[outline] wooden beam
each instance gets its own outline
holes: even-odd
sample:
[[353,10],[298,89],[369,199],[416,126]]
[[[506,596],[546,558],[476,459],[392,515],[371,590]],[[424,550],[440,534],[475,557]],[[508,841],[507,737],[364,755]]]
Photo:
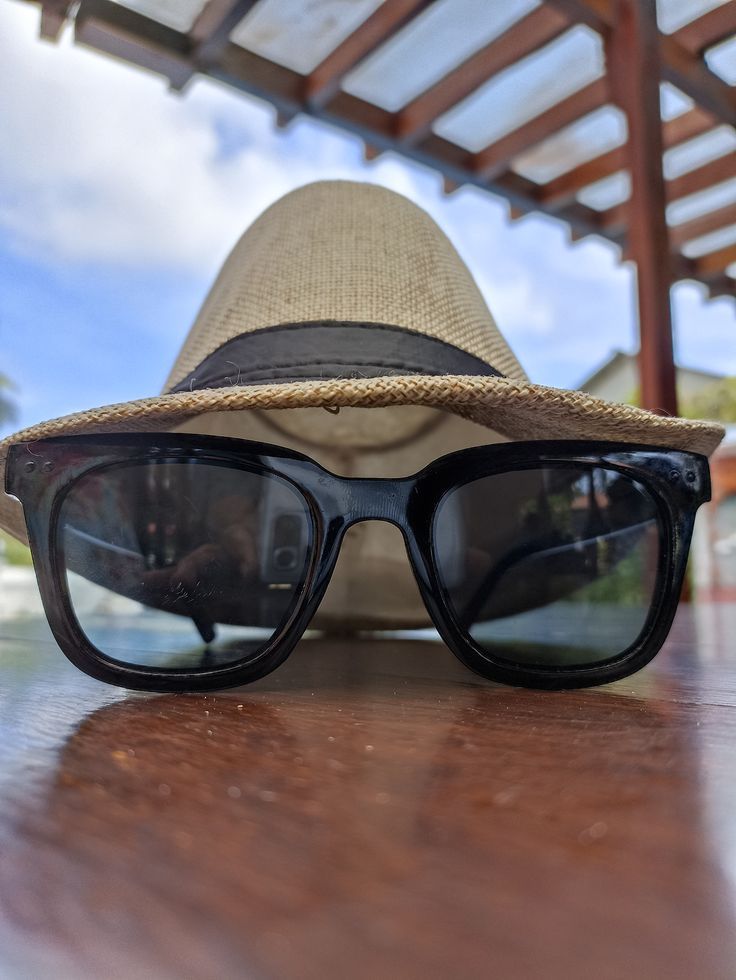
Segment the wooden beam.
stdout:
[[[394,114],[341,90],[325,107],[310,105],[304,102],[304,76],[229,41],[216,63],[199,67],[204,74],[273,105],[282,118],[286,119],[303,112],[353,133],[376,149],[397,151],[406,157],[434,170],[456,184],[469,184],[502,196],[513,206],[527,213],[538,210],[552,214],[537,198],[538,184],[510,171],[494,180],[487,180],[472,171],[471,156],[467,150],[432,133],[415,145],[399,145],[393,129]],[[83,0],[77,19],[77,30],[80,40],[164,75],[178,72],[188,77],[195,68],[190,59],[191,47],[189,37],[111,0]],[[571,225],[579,235],[600,234],[615,242],[620,240],[619,230],[602,228],[599,213],[575,201],[568,208],[560,209],[552,216]]]
[[639,366],[643,407],[671,415],[677,415],[677,402],[669,290],[671,277],[667,224],[665,218],[665,185],[662,167],[663,146],[659,98],[658,41],[655,0],[615,0],[615,23],[608,45],[608,57],[614,94],[627,115],[629,136],[627,147],[633,190],[628,206],[629,250],[636,264],[640,341]]
[[725,274],[708,280],[705,284],[708,292],[709,299],[715,299],[723,296],[734,297],[736,294],[736,280],[728,275]]
[[[628,159],[626,148],[622,145],[581,164],[544,184],[540,190],[540,198],[553,209],[564,206],[574,199],[578,192],[583,188],[613,175],[626,168]],[[713,116],[696,107],[662,124],[663,144],[668,149],[701,135],[714,127]]]
[[305,79],[305,99],[316,105],[324,105],[336,92],[344,76],[385,42],[389,38],[402,30],[437,0],[390,0],[381,4],[360,26],[332,51]]
[[58,41],[62,30],[69,17],[71,6],[70,0],[42,0],[39,33],[41,38],[54,42]]
[[480,174],[486,177],[493,177],[504,171],[514,157],[549,138],[565,127],[605,104],[608,99],[608,84],[606,78],[600,78],[557,103],[522,126],[502,137],[482,150],[474,154],[472,167]]
[[690,220],[670,227],[669,235],[671,248],[676,251],[688,242],[736,224],[736,204],[729,205],[709,212]]
[[[736,297],[736,279],[725,271],[734,261],[733,253],[730,246],[709,254],[713,258],[701,263],[702,258],[708,260],[708,256],[697,258],[690,258],[673,252],[671,256],[672,281],[691,280],[701,283],[705,288],[709,298],[715,298],[721,296]],[[720,271],[718,265],[722,265]]]
[[[579,235],[599,234],[615,242],[621,240],[619,230],[602,228],[599,212],[576,202],[553,213],[537,200],[538,184],[510,171],[494,180],[488,180],[471,171],[471,153],[432,132],[416,145],[399,145],[393,129],[393,113],[341,91],[324,107],[305,104],[302,75],[230,42],[226,46],[216,63],[200,67],[203,73],[250,95],[269,102],[285,120],[301,112],[351,132],[379,150],[393,150],[439,173],[453,183],[472,185],[501,196],[525,213],[541,210],[571,225]],[[190,75],[195,67],[189,58],[191,45],[188,37],[111,0],[82,0],[77,26],[81,40],[165,75],[176,71]]]
[[666,192],[668,202],[684,198],[736,177],[736,151],[732,151],[719,157],[668,181]]
[[155,20],[111,0],[82,0],[74,20],[74,32],[75,40],[168,78],[173,87],[181,87],[191,75],[192,71],[188,39],[185,35]]
[[195,21],[188,35],[192,46],[192,56],[195,63],[202,64],[215,60],[227,44],[231,33],[256,4],[257,0],[209,0]]
[[[693,55],[678,39],[676,35],[665,35],[658,31],[660,76],[694,99],[701,107],[713,113],[729,124],[736,125],[736,93],[721,79],[708,69],[701,59]],[[617,8],[617,0],[549,0],[553,5],[572,19],[586,24],[604,35],[608,34],[613,26],[614,12]]]
[[662,70],[662,77],[691,97],[703,108],[713,113],[730,125],[736,125],[736,93],[706,66],[702,60],[693,56],[671,35],[660,35],[660,49],[663,61]]
[[688,141],[701,135],[713,128],[719,123],[718,119],[712,114],[696,106],[673,118],[663,122],[663,136],[665,148],[670,148]]
[[550,0],[551,4],[555,7],[573,22],[583,24],[605,36],[610,32],[613,15],[612,10],[607,0]]
[[503,33],[450,72],[402,109],[397,115],[396,134],[403,142],[417,141],[429,132],[432,124],[437,118],[464,99],[489,79],[559,36],[570,26],[568,19],[546,4],[523,17]]
[[542,185],[540,189],[540,198],[551,208],[563,207],[573,200],[579,191],[588,186],[613,175],[627,167],[628,158],[625,145],[617,147],[579,165]]
[[736,244],[731,244],[693,260],[697,276],[705,280],[711,279],[723,273],[728,266],[736,262]]
[[676,41],[697,57],[701,57],[706,49],[736,34],[736,0],[730,1],[708,12],[687,24],[674,33]]
[[[678,177],[666,182],[665,187],[666,202],[669,203],[706,190],[715,185],[736,177],[736,151],[732,151],[724,155],[685,173]],[[610,231],[620,230],[625,223],[628,209],[627,203],[623,203],[600,213],[603,227]]]
[[538,199],[537,194],[539,185],[517,173],[508,171],[491,180],[482,177],[473,171],[471,166],[472,156],[467,150],[433,133],[415,146],[394,145],[394,149],[411,159],[440,171],[451,179],[461,184],[469,184],[502,196],[515,208],[524,213],[540,211],[568,223],[581,237],[592,234],[598,234],[616,243],[620,241],[620,233],[615,229],[605,229],[601,226],[599,213],[577,201],[553,216]]

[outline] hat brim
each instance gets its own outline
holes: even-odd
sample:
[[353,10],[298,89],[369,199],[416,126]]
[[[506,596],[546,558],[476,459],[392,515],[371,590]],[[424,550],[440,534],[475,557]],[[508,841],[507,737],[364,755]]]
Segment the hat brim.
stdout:
[[[716,423],[662,416],[627,405],[609,402],[580,391],[560,389],[497,377],[404,375],[365,378],[244,385],[173,393],[96,408],[34,425],[0,442],[0,486],[4,487],[5,462],[8,446],[63,435],[125,431],[167,431],[203,413],[214,412],[321,407],[331,409],[350,407],[374,408],[405,405],[424,406],[451,412],[513,440],[556,439],[584,439],[664,446],[710,455],[724,437],[725,429]],[[3,493],[0,497],[0,527],[21,541],[27,540],[21,506],[17,500]]]

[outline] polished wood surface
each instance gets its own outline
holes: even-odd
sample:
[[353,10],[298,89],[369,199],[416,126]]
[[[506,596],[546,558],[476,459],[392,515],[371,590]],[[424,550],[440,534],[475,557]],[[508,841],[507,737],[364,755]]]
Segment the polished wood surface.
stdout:
[[209,696],[133,695],[105,688],[68,665],[38,621],[0,625],[0,977],[445,978],[734,978],[736,972],[736,605],[682,607],[671,639],[654,664],[634,677],[600,689],[545,694],[495,686],[467,673],[441,644],[415,640],[305,641],[282,669],[247,689]]

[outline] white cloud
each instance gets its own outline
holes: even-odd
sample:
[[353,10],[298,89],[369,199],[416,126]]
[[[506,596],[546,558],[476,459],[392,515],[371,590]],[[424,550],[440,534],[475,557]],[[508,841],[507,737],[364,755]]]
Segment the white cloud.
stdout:
[[[62,260],[91,260],[139,264],[158,263],[179,267],[214,270],[238,234],[269,204],[291,188],[318,177],[354,175],[360,150],[352,138],[324,131],[314,154],[285,153],[288,139],[275,130],[271,107],[237,96],[215,83],[197,79],[184,96],[167,92],[165,80],[73,45],[68,33],[59,45],[42,44],[37,38],[37,10],[3,3],[0,7],[0,110],[2,115],[4,152],[0,160],[0,185],[13,191],[0,196],[0,221],[19,247]],[[242,145],[223,155],[218,134],[218,124],[243,135]],[[410,190],[411,177],[393,172],[388,181]],[[307,120],[294,125],[315,127]]]
[[[490,239],[507,240],[504,204],[475,195],[481,211],[456,208],[441,196],[439,176],[387,153],[368,168],[362,167],[359,141],[306,118],[297,120],[286,135],[275,130],[272,108],[205,80],[197,80],[183,96],[168,92],[164,80],[73,45],[69,32],[59,45],[42,44],[37,37],[37,13],[33,9],[6,4],[0,6],[3,89],[3,118],[7,150],[0,160],[0,181],[14,193],[0,200],[0,220],[19,248],[60,261],[89,260],[136,265],[154,264],[189,269],[207,277],[213,275],[233,241],[265,207],[294,186],[326,176],[363,177],[418,200],[445,228],[469,262],[500,323],[546,334],[553,328],[551,309],[535,293],[531,270],[505,249],[502,269],[477,259],[486,256]],[[236,135],[235,151],[222,154],[220,131]]]

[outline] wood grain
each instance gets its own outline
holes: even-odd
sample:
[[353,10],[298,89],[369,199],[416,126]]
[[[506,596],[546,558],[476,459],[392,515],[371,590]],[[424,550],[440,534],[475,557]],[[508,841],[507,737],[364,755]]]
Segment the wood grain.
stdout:
[[638,675],[605,688],[551,694],[493,686],[466,672],[442,645],[426,641],[314,641],[302,643],[284,668],[250,688],[208,697],[124,695],[89,680],[67,665],[42,626],[0,627],[0,963],[2,977],[55,977],[454,978],[461,977],[732,978],[736,971],[734,880],[736,873],[736,605],[682,607],[672,637],[653,665]]

